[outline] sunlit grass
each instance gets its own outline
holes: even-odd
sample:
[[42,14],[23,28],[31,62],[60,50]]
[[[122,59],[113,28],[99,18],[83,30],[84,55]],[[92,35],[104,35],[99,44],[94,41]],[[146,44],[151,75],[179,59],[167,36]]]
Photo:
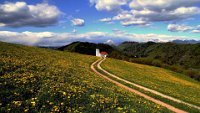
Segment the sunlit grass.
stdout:
[[165,94],[170,95],[179,99],[193,104],[200,105],[200,83],[190,78],[174,72],[164,69],[156,67],[127,62],[113,59],[107,59],[106,61],[102,63],[102,67],[114,74],[125,79],[139,84],[152,89],[156,90]]
[[24,46],[18,45],[9,44],[0,42],[0,108],[0,112],[151,112],[170,112],[169,110],[136,95],[116,86],[97,75],[90,69],[90,65],[98,59],[96,57],[65,52],[61,52],[57,51]]

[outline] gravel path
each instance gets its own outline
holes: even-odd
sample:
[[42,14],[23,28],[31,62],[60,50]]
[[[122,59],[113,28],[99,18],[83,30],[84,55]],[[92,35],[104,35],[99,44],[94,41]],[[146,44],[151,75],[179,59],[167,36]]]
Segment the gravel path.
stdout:
[[163,97],[166,98],[171,99],[169,100],[173,99],[173,101],[184,103],[186,103],[180,100],[176,99],[174,99],[174,98],[163,94],[158,92],[144,87],[134,83],[128,81],[118,77],[117,76],[112,74],[101,68],[100,64],[105,60],[105,58],[103,59],[99,59],[96,61],[91,65],[91,69],[97,74],[101,76],[111,82],[117,85],[118,86],[123,88],[138,95],[143,97],[155,103],[165,107],[174,112],[179,113],[187,113],[186,111],[176,108],[159,100],[153,98],[143,93],[142,93],[139,91],[124,85],[110,78],[105,75],[104,75],[98,71],[94,68],[97,63],[97,68],[107,74],[117,79],[127,83],[133,85],[142,89],[158,95]]

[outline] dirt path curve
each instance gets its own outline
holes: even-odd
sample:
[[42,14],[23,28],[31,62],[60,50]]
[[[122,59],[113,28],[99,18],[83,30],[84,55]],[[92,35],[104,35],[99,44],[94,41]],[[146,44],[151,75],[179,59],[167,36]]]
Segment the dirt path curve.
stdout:
[[100,68],[100,64],[106,59],[98,59],[98,60],[94,62],[91,66],[91,69],[97,74],[101,76],[111,82],[117,85],[118,86],[123,88],[140,96],[144,97],[144,98],[153,102],[160,105],[165,107],[174,112],[179,113],[188,113],[185,111],[174,107],[159,100],[153,98],[149,96],[134,89],[124,85],[112,79],[107,77],[107,76],[102,74],[94,68],[95,64],[97,64],[97,66],[100,70],[99,66]]
[[197,109],[200,110],[200,107],[197,106],[183,101],[172,97],[159,92],[145,87],[132,82],[126,80],[119,77],[115,75],[110,73],[103,69],[102,68],[100,65],[105,59],[105,58],[99,62],[97,66],[98,70],[99,69],[110,76],[111,76],[119,80],[134,86],[144,90],[160,96],[167,99],[171,100],[175,102],[184,104]]

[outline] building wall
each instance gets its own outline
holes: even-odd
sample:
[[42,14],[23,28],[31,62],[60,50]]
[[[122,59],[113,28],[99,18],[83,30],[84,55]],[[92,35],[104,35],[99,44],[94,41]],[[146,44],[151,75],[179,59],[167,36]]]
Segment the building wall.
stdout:
[[96,56],[101,57],[100,50],[98,49],[96,49]]
[[106,55],[101,55],[101,57],[106,58],[108,56]]

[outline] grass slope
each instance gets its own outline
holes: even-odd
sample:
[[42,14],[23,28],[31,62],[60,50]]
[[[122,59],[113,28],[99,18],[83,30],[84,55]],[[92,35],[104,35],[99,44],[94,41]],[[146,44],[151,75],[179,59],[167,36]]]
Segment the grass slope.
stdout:
[[107,70],[108,70],[112,73],[120,77],[133,82],[144,86],[150,88],[179,99],[199,106],[200,104],[200,83],[190,78],[174,72],[164,69],[156,67],[144,65],[133,63],[129,63],[129,62],[111,59],[107,59],[106,61],[102,63],[102,67]]
[[132,93],[126,91],[103,79],[90,70],[90,66],[97,58],[92,56],[82,55],[73,53],[63,52],[52,50],[37,48],[6,43],[0,42],[0,112],[150,112],[148,113],[157,112],[170,112],[169,110],[136,95]]

